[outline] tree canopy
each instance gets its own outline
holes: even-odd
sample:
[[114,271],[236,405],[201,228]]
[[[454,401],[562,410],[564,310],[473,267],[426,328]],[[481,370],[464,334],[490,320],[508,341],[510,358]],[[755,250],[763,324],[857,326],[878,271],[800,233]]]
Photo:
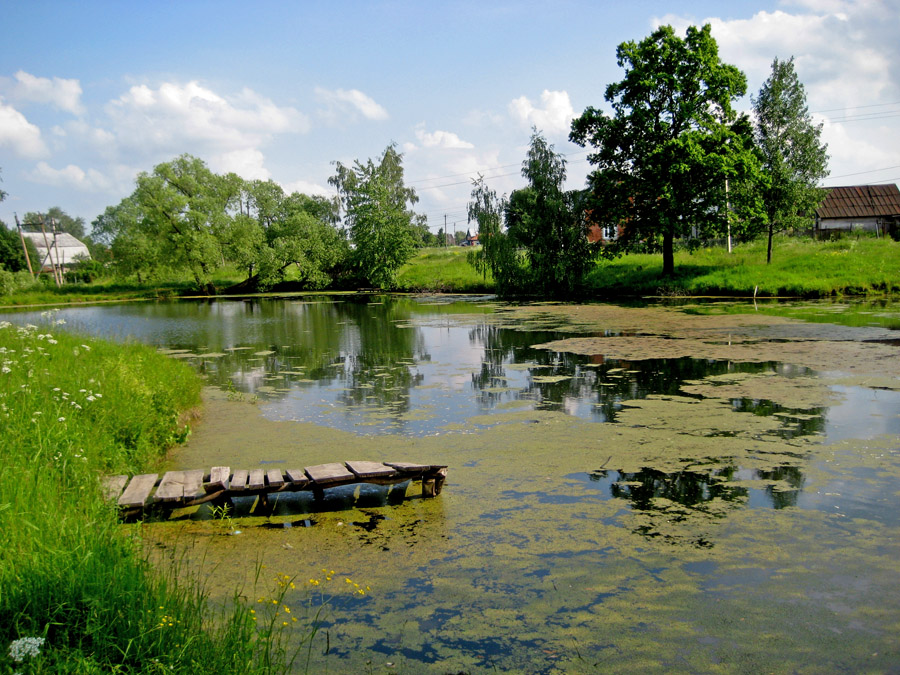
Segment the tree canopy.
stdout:
[[320,288],[330,283],[332,270],[347,256],[346,244],[334,224],[337,219],[336,200],[297,193],[286,195],[281,187],[272,181],[245,181],[235,174],[216,175],[198,158],[183,154],[174,160],[157,165],[151,173],[141,173],[137,178],[135,191],[115,206],[109,208],[93,222],[93,238],[108,247],[115,267],[120,274],[151,278],[168,268],[187,267],[199,289],[213,292],[211,281],[213,271],[230,262],[248,272],[244,290],[265,290],[285,279],[288,268],[295,270],[294,280],[306,288]]
[[617,63],[626,70],[623,80],[609,85],[604,96],[614,109],[612,116],[590,106],[573,122],[570,141],[597,149],[587,157],[597,168],[589,175],[590,217],[593,224],[621,226],[622,236],[605,252],[615,254],[640,246],[662,247],[664,275],[674,273],[674,239],[696,232],[707,234],[721,232],[726,221],[722,214],[725,204],[724,186],[726,177],[743,179],[759,170],[746,123],[742,123],[731,104],[746,92],[746,77],[737,67],[722,62],[709,25],[688,28],[685,39],[677,36],[671,26],[662,26],[640,42],[626,41],[617,47]]
[[329,178],[329,183],[337,189],[353,249],[351,255],[354,267],[361,279],[372,286],[384,289],[390,288],[400,267],[412,257],[416,245],[415,224],[419,221],[410,208],[418,201],[415,189],[405,186],[403,178],[402,156],[392,142],[376,163],[370,158],[364,164],[357,160],[349,167],[335,161],[336,174]]
[[481,176],[475,180],[468,208],[469,222],[477,222],[481,249],[470,252],[469,261],[482,273],[490,270],[500,294],[528,292],[549,296],[568,297],[577,292],[591,257],[591,251],[584,222],[580,191],[566,192],[563,188],[566,175],[565,160],[538,130],[534,128],[521,174],[529,182],[526,186],[511,193],[508,199],[497,197],[496,193],[488,188]]
[[774,229],[790,227],[804,216],[808,218],[823,197],[816,184],[828,175],[827,162],[827,145],[822,144],[820,138],[822,126],[814,124],[807,107],[805,90],[794,69],[793,57],[784,62],[775,57],[771,74],[753,100],[755,140],[760,153],[765,180],[759,182],[768,228],[767,262],[771,262]]

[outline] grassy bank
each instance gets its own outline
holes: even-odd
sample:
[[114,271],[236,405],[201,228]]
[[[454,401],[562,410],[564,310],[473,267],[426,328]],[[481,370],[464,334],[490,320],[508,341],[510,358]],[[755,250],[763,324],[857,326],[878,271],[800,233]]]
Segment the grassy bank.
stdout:
[[[887,239],[850,236],[826,242],[782,236],[776,239],[772,264],[766,264],[766,242],[762,240],[735,246],[732,253],[721,247],[704,248],[694,251],[682,250],[675,253],[675,276],[663,277],[662,258],[660,254],[633,254],[611,261],[599,260],[586,278],[587,297],[609,299],[644,296],[700,296],[705,295],[819,297],[900,292],[900,243]],[[400,271],[398,290],[440,292],[493,292],[493,279],[483,279],[466,261],[467,248],[453,247],[445,249],[424,249]]]
[[[900,242],[854,235],[826,242],[790,237],[776,237],[772,264],[766,264],[766,242],[762,240],[735,246],[732,253],[721,247],[677,251],[675,255],[675,275],[668,277],[662,275],[662,257],[658,254],[633,254],[610,261],[598,260],[585,281],[587,299],[610,299],[652,296],[739,296],[816,298],[847,295],[889,294],[900,292]],[[422,248],[412,260],[399,270],[394,291],[406,292],[494,293],[493,280],[478,273],[467,262],[468,247]],[[196,294],[196,288],[191,280],[184,278],[149,284],[141,284],[108,280],[91,284],[67,285],[60,289],[45,286],[0,297],[0,306],[46,305],[119,300],[165,298]],[[213,281],[220,292],[243,278],[237,269],[222,269]]]
[[396,281],[396,290],[407,292],[492,293],[494,286],[493,281],[490,276],[486,279],[467,262],[467,254],[471,249],[467,247],[452,246],[454,247],[429,248],[421,249],[413,259],[401,268]]
[[771,264],[766,265],[766,242],[762,240],[736,246],[730,255],[725,248],[705,248],[693,252],[681,251],[675,255],[675,276],[662,277],[662,260],[660,255],[629,255],[614,261],[601,261],[588,276],[587,283],[591,297],[604,297],[676,295],[692,296],[707,295],[818,297],[900,292],[900,243],[887,239],[849,237],[828,242],[781,237],[776,239]]
[[113,506],[102,499],[99,478],[104,473],[147,470],[184,433],[178,417],[199,402],[200,383],[191,368],[138,345],[120,345],[69,335],[52,322],[52,313],[40,327],[18,327],[0,321],[0,506],[0,673],[189,672],[262,672],[272,666],[273,651],[254,623],[253,611],[240,602],[229,609],[212,611],[198,583],[176,581],[174,574],[153,571],[145,561],[137,528],[119,525]]

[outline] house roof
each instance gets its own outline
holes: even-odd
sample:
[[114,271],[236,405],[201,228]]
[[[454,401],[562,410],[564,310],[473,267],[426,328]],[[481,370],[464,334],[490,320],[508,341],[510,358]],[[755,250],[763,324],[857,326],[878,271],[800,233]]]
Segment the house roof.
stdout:
[[900,216],[900,190],[896,184],[886,185],[869,185],[838,187],[829,189],[825,199],[816,210],[817,217],[821,219],[836,218],[851,218]]
[[54,247],[54,235],[48,232],[46,236],[41,232],[23,232],[22,234],[33,242],[35,247],[42,256],[46,256],[48,242],[53,250],[53,259],[59,258],[60,263],[67,264],[74,262],[74,256],[79,255],[90,259],[90,254],[86,245],[72,235],[60,232],[56,234],[56,243]]

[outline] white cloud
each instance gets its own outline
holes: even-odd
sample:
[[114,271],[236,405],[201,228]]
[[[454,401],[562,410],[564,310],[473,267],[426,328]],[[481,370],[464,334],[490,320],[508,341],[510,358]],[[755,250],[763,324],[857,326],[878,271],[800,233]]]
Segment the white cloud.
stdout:
[[[806,91],[808,106],[824,124],[822,138],[828,145],[832,174],[841,175],[857,172],[871,173],[827,181],[831,185],[879,180],[873,169],[900,164],[900,137],[893,121],[867,121],[860,119],[861,113],[873,111],[896,111],[896,106],[880,108],[857,108],[897,102],[900,98],[900,42],[895,34],[900,3],[894,0],[785,0],[779,10],[758,12],[748,19],[730,20],[707,18],[698,21],[675,15],[668,15],[654,21],[654,25],[671,24],[682,34],[688,25],[710,23],[723,60],[740,68],[748,77],[748,94],[755,95],[769,75],[774,58],[786,60],[793,56],[797,74]],[[750,98],[744,100],[744,109],[750,109]]]
[[510,115],[527,126],[536,126],[538,130],[551,135],[567,133],[570,127],[571,121],[575,115],[568,93],[564,91],[556,91],[544,90],[541,95],[541,107],[537,107],[533,102],[524,95],[511,101],[509,105]]
[[255,148],[247,148],[223,153],[210,159],[209,165],[212,170],[218,173],[227,173],[232,172],[247,180],[267,180],[271,177],[271,173],[264,166],[265,157],[261,151]]
[[14,75],[17,83],[13,89],[13,95],[17,99],[51,105],[79,116],[85,111],[81,101],[82,90],[78,79],[48,78],[37,77],[21,70]]
[[416,128],[415,135],[424,148],[461,149],[470,149],[475,148],[473,144],[462,140],[454,133],[446,131],[436,130],[433,132],[426,132],[423,124]]
[[35,168],[28,175],[29,179],[35,182],[56,187],[72,187],[82,191],[99,191],[108,190],[111,186],[111,182],[100,172],[92,168],[86,171],[71,163],[62,169],[55,169],[45,162],[40,160]]
[[895,100],[900,94],[900,43],[896,39],[896,3],[868,0],[831,0],[827,2],[803,0],[783,4],[799,7],[797,11],[758,12],[749,19],[731,20],[708,18],[695,22],[676,15],[668,15],[654,21],[654,25],[671,24],[681,32],[692,23],[711,23],[723,61],[736,65],[747,74],[750,92],[755,93],[769,75],[774,57],[785,60],[794,55],[796,70],[807,91],[811,108],[862,105],[887,99]]
[[47,155],[48,150],[42,138],[40,128],[28,121],[24,115],[11,106],[4,104],[0,98],[0,147],[9,147],[18,156],[28,158],[35,158]]
[[379,121],[388,119],[389,115],[386,109],[367,95],[356,89],[346,90],[340,89],[332,90],[316,87],[314,93],[317,100],[326,106],[320,113],[324,117],[335,123],[343,116],[360,114],[367,119]]
[[330,197],[335,195],[335,189],[322,186],[316,183],[300,179],[281,184],[282,189],[289,194],[294,192],[298,192],[309,195],[318,195]]
[[280,107],[249,89],[244,89],[238,96],[226,98],[194,81],[185,84],[164,83],[155,89],[145,85],[136,85],[105,107],[111,121],[110,128],[120,147],[152,155],[188,152],[223,156],[235,152],[248,152],[271,140],[276,133],[305,133],[309,128],[308,118],[294,108]]

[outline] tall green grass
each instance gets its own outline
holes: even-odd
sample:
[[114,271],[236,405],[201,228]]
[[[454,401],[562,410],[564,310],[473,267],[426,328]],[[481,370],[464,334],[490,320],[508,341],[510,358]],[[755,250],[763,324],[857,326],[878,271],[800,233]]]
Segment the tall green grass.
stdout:
[[[45,325],[19,327],[0,321],[0,649],[0,672],[82,673],[107,672],[270,672],[285,668],[284,651],[273,651],[274,638],[259,632],[252,609],[237,601],[227,609],[212,609],[200,584],[179,580],[177,571],[159,572],[147,564],[136,530],[120,525],[113,505],[103,499],[99,476],[113,472],[137,471],[151,467],[184,432],[178,417],[199,402],[200,382],[189,367],[135,344],[119,345],[68,334],[52,322],[52,313]],[[16,665],[5,646],[27,637],[45,638],[38,656]]]
[[675,258],[675,275],[667,277],[662,276],[662,260],[660,255],[629,255],[613,261],[602,261],[588,274],[587,283],[590,295],[604,297],[662,295],[702,295],[822,297],[836,295],[900,292],[900,244],[890,239],[854,236],[826,242],[790,237],[776,238],[771,265],[766,263],[766,242],[761,240],[735,246],[732,253],[721,247],[704,248],[691,252],[686,250],[677,252]]

